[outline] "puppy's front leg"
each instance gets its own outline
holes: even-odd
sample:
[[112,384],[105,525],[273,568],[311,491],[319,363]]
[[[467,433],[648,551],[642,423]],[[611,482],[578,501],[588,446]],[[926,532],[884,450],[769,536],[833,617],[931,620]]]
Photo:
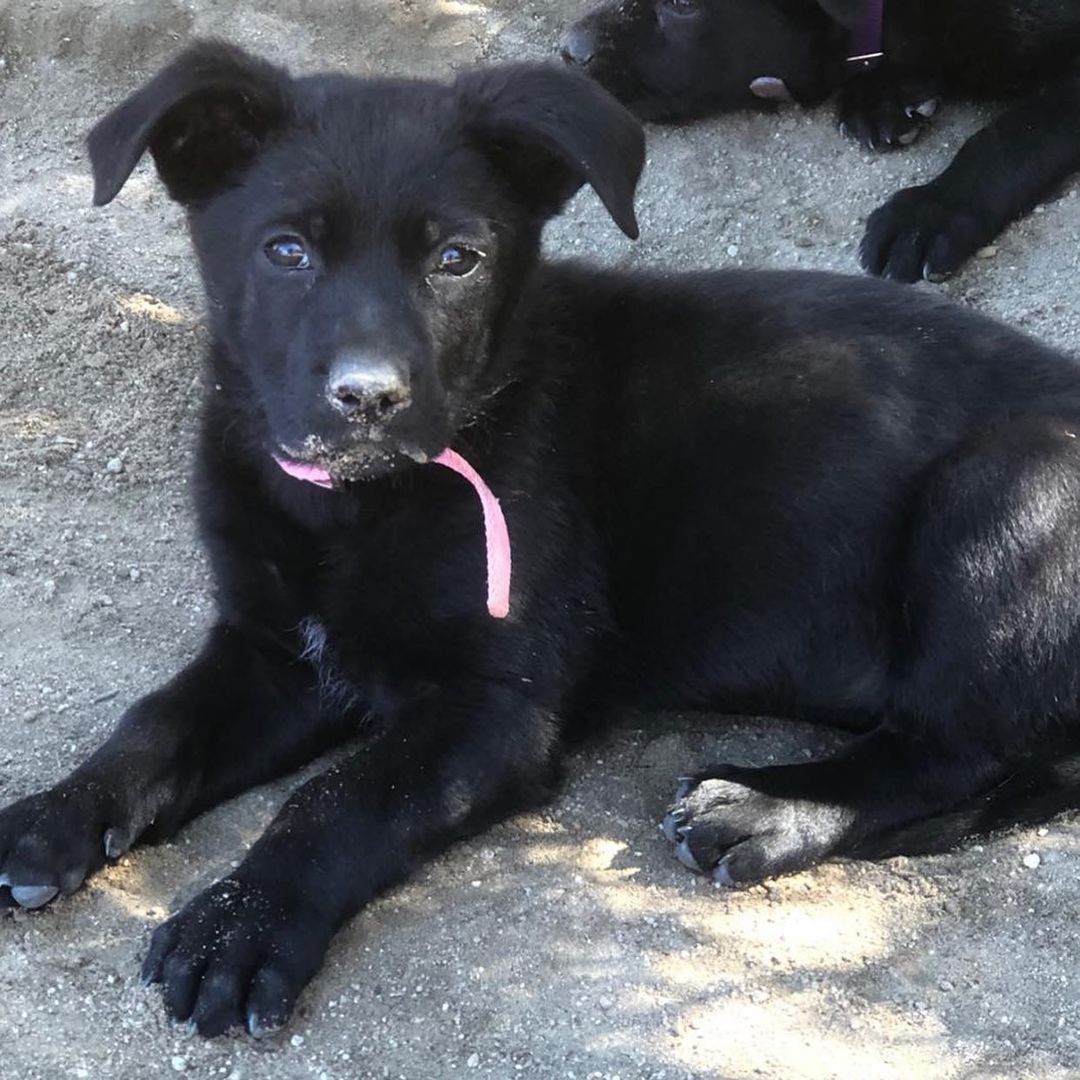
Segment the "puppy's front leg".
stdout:
[[1009,109],[966,142],[947,169],[929,183],[900,190],[870,215],[860,250],[861,264],[869,273],[908,283],[920,280],[943,281],[1013,221],[1049,195],[1080,166],[1080,140],[1075,136],[1080,119],[1080,73],[1056,82]]
[[211,1036],[240,1025],[259,1036],[285,1023],[301,990],[319,968],[334,931],[384,889],[403,879],[424,857],[446,846],[451,840],[548,796],[557,763],[559,733],[551,711],[493,684],[481,684],[400,714],[381,739],[299,788],[237,870],[202,893],[156,931],[143,969],[146,980],[162,984],[166,1010],[174,1020],[191,1020],[203,1035]]
[[260,646],[238,631],[221,624],[212,630],[199,656],[168,684],[133,704],[108,740],[85,762],[53,787],[23,798],[0,812],[0,887],[0,906],[40,907],[61,892],[71,892],[109,859],[116,858],[147,832],[158,839],[171,835],[187,820],[212,805],[309,759],[345,734],[349,718],[321,714],[311,672],[283,650]]

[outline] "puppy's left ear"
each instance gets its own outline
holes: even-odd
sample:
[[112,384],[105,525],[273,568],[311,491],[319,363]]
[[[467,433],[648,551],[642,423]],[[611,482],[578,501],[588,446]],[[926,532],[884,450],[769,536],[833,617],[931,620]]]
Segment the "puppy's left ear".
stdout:
[[639,235],[634,210],[634,194],[645,160],[644,134],[639,121],[594,81],[572,69],[541,65],[513,65],[466,73],[456,81],[466,128],[534,211],[545,218],[555,215],[585,182],[593,188],[620,229],[633,240]]

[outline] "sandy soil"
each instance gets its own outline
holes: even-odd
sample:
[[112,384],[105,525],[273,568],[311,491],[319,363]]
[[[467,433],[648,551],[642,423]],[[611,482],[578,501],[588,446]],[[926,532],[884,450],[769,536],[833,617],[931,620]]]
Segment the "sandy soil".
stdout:
[[[0,924],[0,1075],[20,1078],[190,1076],[224,1078],[434,1078],[455,1075],[593,1080],[693,1077],[1019,1078],[1080,1076],[1078,929],[1080,824],[1062,819],[945,857],[828,867],[735,895],[720,893],[682,871],[655,830],[675,775],[702,757],[761,763],[819,753],[832,737],[801,726],[700,717],[637,718],[605,745],[578,756],[564,795],[547,811],[517,819],[456,850],[343,931],[287,1033],[267,1046],[238,1037],[207,1043],[165,1023],[156,994],[139,986],[136,969],[153,924],[236,862],[290,786],[263,788],[196,821],[176,843],[134,853],[56,908]],[[143,167],[113,207],[92,211],[81,138],[91,123],[193,33],[221,33],[304,70],[330,65],[360,72],[447,73],[478,59],[546,55],[580,0],[270,0],[261,6],[205,0],[9,1],[0,11],[0,795],[6,802],[60,776],[99,742],[123,706],[178,667],[194,649],[211,611],[205,563],[192,537],[187,480],[202,332],[199,294],[178,214]],[[586,192],[548,232],[549,250],[635,266],[814,266],[852,270],[863,218],[891,189],[933,174],[984,114],[950,107],[920,145],[901,155],[871,156],[842,141],[827,111],[732,118],[682,131],[653,131],[641,206],[642,242],[625,242]],[[1068,348],[1080,346],[1080,201],[1076,182],[943,290]]]

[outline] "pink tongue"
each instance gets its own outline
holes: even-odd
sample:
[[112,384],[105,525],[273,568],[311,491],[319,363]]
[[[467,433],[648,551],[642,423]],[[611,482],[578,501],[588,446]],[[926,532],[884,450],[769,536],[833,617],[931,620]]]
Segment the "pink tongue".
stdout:
[[[457,473],[472,485],[480,500],[483,516],[486,546],[488,589],[487,604],[489,612],[494,618],[504,618],[508,615],[511,571],[511,550],[507,527],[499,502],[477,472],[456,452],[448,448],[431,460]],[[333,482],[329,473],[317,466],[296,462],[273,455],[275,461],[284,472],[296,479],[312,483],[325,488],[332,488]]]
[[312,483],[325,488],[331,488],[333,483],[329,473],[317,466],[297,462],[282,458],[274,454],[273,458],[280,468],[290,476],[296,479]]

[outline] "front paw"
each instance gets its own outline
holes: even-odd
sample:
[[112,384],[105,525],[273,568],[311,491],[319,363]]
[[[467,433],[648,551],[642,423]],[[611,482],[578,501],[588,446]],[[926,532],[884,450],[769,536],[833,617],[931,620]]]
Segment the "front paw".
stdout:
[[165,1010],[173,1021],[190,1021],[204,1037],[212,1037],[241,1026],[257,1038],[271,1033],[286,1024],[301,991],[319,968],[333,930],[309,908],[269,888],[234,877],[219,881],[194,899],[155,931],[142,971],[145,983],[161,983]]
[[922,279],[937,282],[944,280],[994,237],[996,229],[976,213],[949,199],[933,184],[902,189],[871,214],[860,249],[860,263],[868,273],[909,284]]
[[914,142],[937,110],[939,100],[925,87],[905,87],[876,72],[869,72],[856,77],[842,89],[839,104],[839,123],[842,132],[869,149],[881,150],[909,145]]
[[109,859],[118,858],[133,842],[132,827],[111,794],[89,782],[64,784],[26,797],[0,811],[0,907],[39,908],[59,895],[73,892]]
[[798,766],[758,769],[718,766],[699,776],[684,778],[661,826],[681,862],[696,873],[709,874],[717,884],[735,888],[813,866],[831,853],[849,824],[844,810],[819,802],[782,795],[783,773]]

